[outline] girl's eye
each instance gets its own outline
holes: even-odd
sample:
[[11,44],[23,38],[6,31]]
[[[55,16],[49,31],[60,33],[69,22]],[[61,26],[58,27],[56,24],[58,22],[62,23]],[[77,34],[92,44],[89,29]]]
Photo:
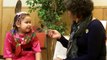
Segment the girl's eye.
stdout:
[[26,24],[31,23],[31,21],[27,21],[24,23],[28,23]]

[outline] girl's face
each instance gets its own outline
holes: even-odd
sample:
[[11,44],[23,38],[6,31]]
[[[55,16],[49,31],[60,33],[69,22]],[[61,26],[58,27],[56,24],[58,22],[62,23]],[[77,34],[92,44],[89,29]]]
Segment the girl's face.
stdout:
[[31,21],[31,17],[30,16],[26,16],[22,21],[21,19],[21,23],[16,27],[18,27],[18,31],[22,33],[26,33],[31,31],[31,25],[32,27]]

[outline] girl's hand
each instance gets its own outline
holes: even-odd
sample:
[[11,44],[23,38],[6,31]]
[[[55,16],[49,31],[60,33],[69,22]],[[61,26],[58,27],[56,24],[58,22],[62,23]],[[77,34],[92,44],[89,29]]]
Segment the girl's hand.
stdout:
[[12,58],[7,58],[4,60],[12,60]]
[[41,54],[42,53],[38,52],[34,55],[36,56],[36,60],[41,60],[42,56],[41,58]]
[[52,38],[59,39],[61,38],[61,34],[56,30],[49,30],[48,32],[48,36]]

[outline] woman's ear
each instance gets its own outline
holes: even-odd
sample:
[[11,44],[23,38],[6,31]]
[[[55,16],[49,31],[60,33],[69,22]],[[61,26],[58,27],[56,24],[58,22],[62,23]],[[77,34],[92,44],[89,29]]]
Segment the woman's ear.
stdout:
[[17,21],[16,24],[17,27],[20,27],[20,22]]

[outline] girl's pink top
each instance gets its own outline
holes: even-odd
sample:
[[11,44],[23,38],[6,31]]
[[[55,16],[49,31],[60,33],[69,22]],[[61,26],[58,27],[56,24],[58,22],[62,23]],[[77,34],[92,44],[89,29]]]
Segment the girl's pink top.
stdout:
[[[21,35],[17,34],[12,35],[11,31],[10,33],[9,31],[6,35],[5,41],[4,44],[4,58],[12,58],[12,60],[35,60],[36,56],[35,55],[36,53],[41,52],[40,45],[38,38],[37,38],[35,34],[35,37],[31,38],[30,42],[29,43],[25,43],[24,36],[25,38],[25,35]],[[17,44],[15,39],[19,38],[17,39],[20,39],[18,41],[20,44],[21,48],[20,49],[16,49],[16,45],[17,47],[16,43]],[[15,55],[15,51],[21,51],[19,55],[17,56]],[[29,34],[29,36],[30,36],[30,35]]]

